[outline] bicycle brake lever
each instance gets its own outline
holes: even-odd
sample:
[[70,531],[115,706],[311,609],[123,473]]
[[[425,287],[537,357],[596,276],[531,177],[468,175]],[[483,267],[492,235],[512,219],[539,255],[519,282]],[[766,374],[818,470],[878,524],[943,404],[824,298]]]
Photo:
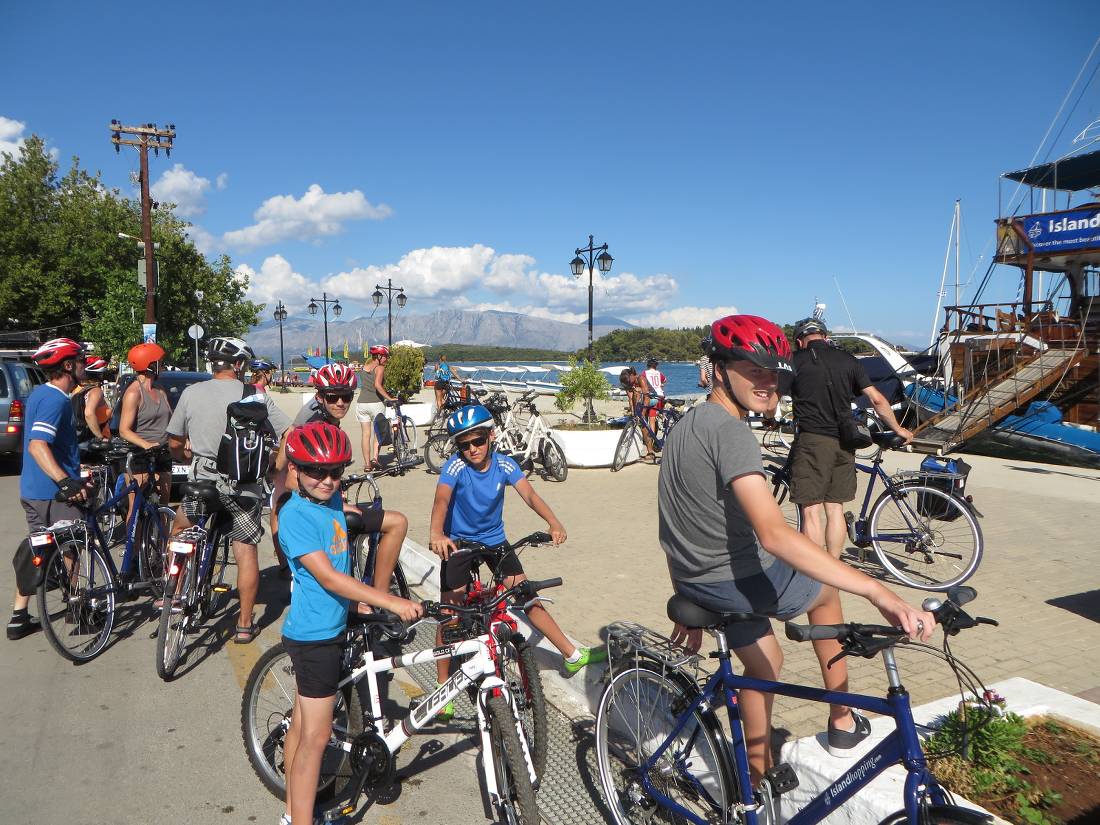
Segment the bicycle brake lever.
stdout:
[[983,617],[975,617],[975,624],[985,624],[993,626],[999,626],[999,621],[991,618]]

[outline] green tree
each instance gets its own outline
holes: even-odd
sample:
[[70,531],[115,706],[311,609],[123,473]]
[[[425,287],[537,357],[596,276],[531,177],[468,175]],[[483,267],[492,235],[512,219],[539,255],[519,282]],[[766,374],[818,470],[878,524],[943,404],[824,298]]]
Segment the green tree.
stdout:
[[405,397],[410,397],[421,390],[423,372],[425,361],[423,352],[420,348],[407,346],[396,346],[391,349],[390,357],[385,368],[384,383],[385,387],[390,394],[399,394]]
[[561,376],[562,390],[555,396],[555,406],[563,412],[567,411],[579,400],[583,400],[585,404],[584,421],[591,423],[596,420],[593,404],[593,400],[605,400],[609,398],[610,385],[604,373],[600,371],[598,363],[586,360],[579,362],[576,356],[569,356],[569,371]]

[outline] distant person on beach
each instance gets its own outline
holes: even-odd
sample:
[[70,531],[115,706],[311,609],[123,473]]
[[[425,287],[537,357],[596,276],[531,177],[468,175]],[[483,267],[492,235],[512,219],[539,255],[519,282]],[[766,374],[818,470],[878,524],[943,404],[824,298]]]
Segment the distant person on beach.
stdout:
[[699,371],[697,387],[705,388],[709,393],[713,380],[713,366],[709,358],[704,355],[695,362]]
[[436,405],[437,409],[441,410],[443,408],[445,399],[450,387],[453,376],[451,367],[447,362],[446,356],[441,354],[439,357],[439,361],[434,372],[434,386]]
[[908,443],[914,435],[898,423],[889,402],[872,384],[858,358],[828,344],[826,324],[815,318],[806,318],[795,324],[794,333],[798,349],[792,360],[795,370],[791,391],[797,431],[791,450],[791,500],[801,508],[803,532],[819,546],[824,546],[833,557],[839,559],[848,537],[843,505],[856,497],[855,452],[840,446],[838,416],[849,410],[853,399],[864,393],[883,422]]
[[360,392],[356,408],[356,416],[362,427],[362,448],[365,469],[370,470],[377,466],[379,443],[375,430],[377,416],[386,414],[385,402],[394,400],[384,387],[385,366],[389,359],[390,349],[382,344],[369,347],[370,358],[364,366],[359,378]]

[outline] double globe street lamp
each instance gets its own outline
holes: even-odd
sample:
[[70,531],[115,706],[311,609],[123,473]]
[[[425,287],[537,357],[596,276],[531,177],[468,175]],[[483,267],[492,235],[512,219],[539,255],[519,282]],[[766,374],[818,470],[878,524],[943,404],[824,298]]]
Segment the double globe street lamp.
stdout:
[[342,307],[339,302],[339,298],[327,299],[327,293],[323,293],[322,299],[311,298],[307,308],[310,314],[316,316],[320,304],[322,310],[324,322],[324,341],[325,347],[324,351],[327,364],[330,355],[328,332],[328,318],[329,304],[332,304],[332,311],[335,317],[339,317],[342,312]]
[[[387,279],[387,286],[376,285],[376,290],[372,295],[372,299],[375,307],[379,307],[384,297],[388,297],[388,346],[392,346],[392,305],[395,298],[394,293],[396,292],[396,299],[399,309],[404,308],[407,302],[407,297],[403,291],[403,287],[394,287],[392,284],[392,279]],[[383,289],[388,294],[383,296]]]
[[[608,245],[594,246],[593,235],[589,235],[589,245],[585,248],[579,248],[575,250],[575,257],[570,264],[572,274],[577,278],[581,277],[586,266],[588,270],[589,279],[588,290],[588,340],[587,357],[589,361],[593,361],[593,270],[595,265],[602,274],[610,271],[613,260],[612,256],[608,253]],[[594,257],[595,252],[601,253]]]
[[285,361],[284,352],[283,323],[286,319],[288,315],[287,310],[280,299],[273,313],[273,318],[279,323],[280,347],[280,380],[285,383]]

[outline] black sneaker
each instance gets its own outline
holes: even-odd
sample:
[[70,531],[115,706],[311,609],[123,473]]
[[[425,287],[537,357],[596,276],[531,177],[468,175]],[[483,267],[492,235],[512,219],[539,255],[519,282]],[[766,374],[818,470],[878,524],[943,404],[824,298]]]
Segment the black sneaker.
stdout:
[[10,640],[16,640],[21,639],[39,630],[41,626],[39,620],[31,616],[27,615],[19,618],[12,617],[7,626],[7,638]]
[[853,710],[852,715],[855,722],[855,731],[844,731],[836,729],[830,723],[827,733],[827,749],[832,756],[843,758],[852,756],[858,746],[868,738],[871,732],[870,722],[865,716]]

